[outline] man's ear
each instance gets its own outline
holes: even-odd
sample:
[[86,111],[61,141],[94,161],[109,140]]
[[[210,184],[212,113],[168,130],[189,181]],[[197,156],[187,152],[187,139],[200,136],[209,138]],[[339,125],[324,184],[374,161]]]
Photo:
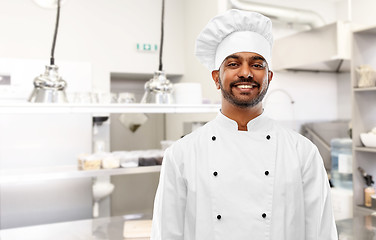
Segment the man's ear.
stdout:
[[273,76],[273,72],[271,71],[269,71],[268,74],[268,82],[269,84],[272,80]]
[[219,78],[219,70],[213,70],[212,73],[212,78],[214,81],[217,89],[220,89]]

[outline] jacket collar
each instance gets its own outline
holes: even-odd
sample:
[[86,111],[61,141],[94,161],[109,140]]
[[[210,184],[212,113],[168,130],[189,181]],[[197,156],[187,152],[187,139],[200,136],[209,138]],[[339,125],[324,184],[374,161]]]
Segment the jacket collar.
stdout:
[[[267,124],[268,123],[267,118],[264,113],[261,114],[247,123],[247,130],[248,132],[253,131],[251,132],[267,130],[268,129]],[[216,121],[222,126],[227,129],[234,130],[238,131],[238,126],[237,122],[231,119],[226,116],[220,111],[216,117]]]

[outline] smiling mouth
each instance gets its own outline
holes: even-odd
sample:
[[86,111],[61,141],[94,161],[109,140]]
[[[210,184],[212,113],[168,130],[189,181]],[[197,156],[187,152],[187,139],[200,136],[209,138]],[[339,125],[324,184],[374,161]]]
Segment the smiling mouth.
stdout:
[[231,87],[235,87],[241,89],[249,89],[258,88],[259,86],[260,85],[254,82],[241,82],[239,83],[232,84],[234,85]]
[[256,85],[236,85],[235,87],[242,89],[251,89],[257,87]]

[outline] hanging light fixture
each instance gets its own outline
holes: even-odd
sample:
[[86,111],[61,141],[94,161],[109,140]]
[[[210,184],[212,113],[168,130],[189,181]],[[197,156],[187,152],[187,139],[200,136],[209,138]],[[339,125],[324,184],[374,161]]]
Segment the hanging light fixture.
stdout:
[[166,77],[166,75],[163,69],[162,57],[163,49],[164,27],[164,12],[165,0],[162,0],[162,9],[161,32],[160,46],[159,61],[159,69],[154,74],[153,78],[146,82],[144,87],[145,91],[144,95],[141,101],[141,103],[169,104],[174,102],[172,94],[173,88],[172,84]]
[[57,103],[63,103],[67,102],[67,99],[65,91],[66,86],[66,82],[59,76],[58,71],[58,66],[55,65],[54,52],[55,48],[58,29],[60,14],[60,1],[62,0],[57,0],[57,12],[55,28],[52,46],[51,53],[50,61],[50,65],[46,65],[44,74],[42,74],[34,79],[34,90],[29,98],[29,102],[34,102]]

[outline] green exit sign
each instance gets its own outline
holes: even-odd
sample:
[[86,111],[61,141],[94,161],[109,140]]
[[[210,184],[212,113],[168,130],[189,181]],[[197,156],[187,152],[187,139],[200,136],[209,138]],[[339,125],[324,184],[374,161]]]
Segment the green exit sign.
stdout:
[[158,50],[158,46],[157,44],[147,43],[137,43],[136,46],[137,51],[144,52],[156,52]]

